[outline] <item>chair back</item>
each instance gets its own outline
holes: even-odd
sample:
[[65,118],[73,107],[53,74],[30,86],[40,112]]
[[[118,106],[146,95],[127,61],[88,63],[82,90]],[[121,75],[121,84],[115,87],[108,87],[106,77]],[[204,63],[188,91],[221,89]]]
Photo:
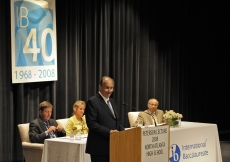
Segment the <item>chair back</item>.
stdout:
[[26,123],[22,124],[18,124],[18,127],[20,135],[23,150],[23,154],[25,158],[25,161],[27,162],[41,162],[43,149],[44,148],[44,144],[38,143],[31,143],[30,139],[29,138],[29,123]]
[[60,124],[65,130],[66,128],[66,126],[69,118],[64,118],[66,119],[58,119],[56,120],[59,126]]
[[130,125],[130,127],[135,126],[135,122],[137,119],[139,112],[128,112],[128,117]]
[[29,123],[25,123],[23,124],[18,124],[19,134],[20,132],[20,137],[22,142],[30,142],[29,136],[28,131],[29,133]]

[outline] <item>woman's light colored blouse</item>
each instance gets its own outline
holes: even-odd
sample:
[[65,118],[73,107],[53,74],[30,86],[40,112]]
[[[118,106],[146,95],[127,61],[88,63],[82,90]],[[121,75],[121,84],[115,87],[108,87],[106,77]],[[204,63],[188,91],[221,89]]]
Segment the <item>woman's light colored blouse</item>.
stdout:
[[76,116],[75,115],[71,116],[68,120],[66,127],[66,136],[69,136],[71,132],[72,129],[74,133],[75,136],[76,134],[76,133],[80,131],[81,134],[88,134],[88,128],[86,122],[85,116],[82,117],[82,121],[77,120]]

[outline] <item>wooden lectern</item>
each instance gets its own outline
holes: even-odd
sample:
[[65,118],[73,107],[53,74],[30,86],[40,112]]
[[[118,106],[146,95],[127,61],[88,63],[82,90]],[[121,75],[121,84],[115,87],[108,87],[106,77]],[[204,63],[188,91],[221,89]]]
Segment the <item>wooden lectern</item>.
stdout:
[[[166,126],[153,127],[145,128],[138,127],[125,130],[118,133],[112,133],[110,136],[110,162],[144,162],[142,156],[149,156],[146,158],[151,158],[151,162],[154,158],[154,160],[159,160],[163,162],[168,162],[169,160],[169,135],[170,131],[168,125],[164,125]],[[164,156],[163,160],[162,161],[162,157],[160,159],[156,159],[161,156]],[[161,137],[161,133],[162,134],[164,134],[162,139]],[[162,133],[164,130],[166,133]],[[153,141],[155,137],[156,141]],[[162,153],[162,155],[158,155]],[[146,162],[150,160],[145,161]],[[147,145],[146,143],[147,140]]]

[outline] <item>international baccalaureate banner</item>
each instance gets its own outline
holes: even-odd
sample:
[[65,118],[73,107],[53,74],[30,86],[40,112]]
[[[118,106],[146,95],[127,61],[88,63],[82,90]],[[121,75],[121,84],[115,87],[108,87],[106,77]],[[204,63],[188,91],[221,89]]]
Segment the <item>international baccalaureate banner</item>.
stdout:
[[12,83],[40,82],[41,81],[53,81],[57,80],[57,58],[56,35],[56,21],[55,0],[15,0],[11,0],[11,42],[12,50],[11,48],[12,62]]

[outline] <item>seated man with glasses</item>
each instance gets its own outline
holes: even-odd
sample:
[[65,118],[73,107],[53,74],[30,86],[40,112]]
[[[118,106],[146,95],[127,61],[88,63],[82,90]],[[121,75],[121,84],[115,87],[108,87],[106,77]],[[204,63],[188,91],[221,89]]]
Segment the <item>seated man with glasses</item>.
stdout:
[[149,99],[149,100],[147,105],[148,109],[144,111],[139,113],[138,116],[137,120],[135,122],[135,126],[138,126],[139,121],[142,121],[143,125],[156,125],[164,122],[164,117],[163,119],[164,112],[162,110],[158,109],[159,103],[157,99],[153,98]]
[[64,128],[57,124],[56,120],[50,118],[52,114],[52,111],[53,107],[51,103],[47,101],[44,101],[39,104],[39,117],[32,121],[29,125],[29,137],[31,142],[34,143],[44,143],[44,140],[48,138],[62,137],[66,135]]

